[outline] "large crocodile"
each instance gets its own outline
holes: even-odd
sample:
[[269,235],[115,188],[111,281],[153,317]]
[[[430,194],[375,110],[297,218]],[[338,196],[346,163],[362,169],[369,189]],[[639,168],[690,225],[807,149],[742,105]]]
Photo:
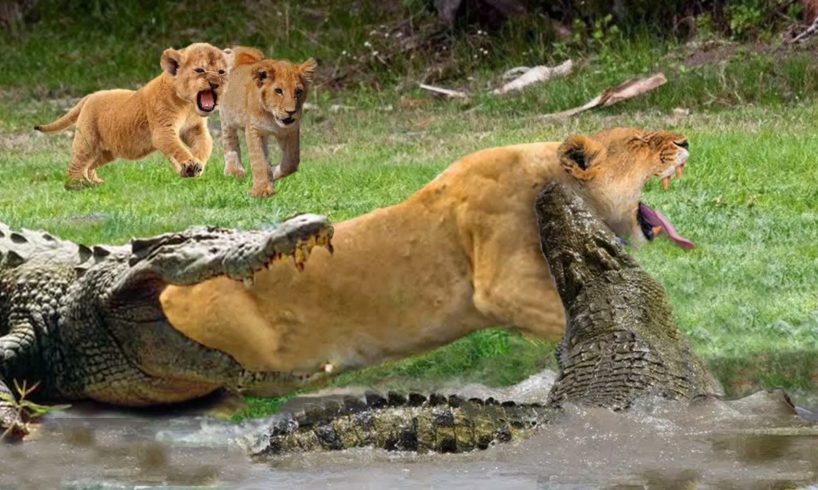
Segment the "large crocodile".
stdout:
[[87,247],[56,238],[44,232],[13,231],[0,223],[0,432],[20,437],[28,431],[11,387],[12,383],[38,386],[34,393],[38,398],[68,400],[86,398],[120,405],[135,406],[176,402],[202,396],[220,388],[237,389],[275,386],[286,392],[312,378],[311,374],[247,371],[229,355],[194,342],[170,326],[162,312],[157,297],[168,284],[193,284],[218,275],[241,281],[252,282],[255,273],[275,260],[291,260],[301,269],[313,246],[322,245],[331,249],[332,228],[323,216],[300,215],[266,231],[244,231],[199,227],[146,239],[134,239],[128,245]]
[[657,396],[677,400],[690,400],[698,395],[717,394],[722,390],[675,325],[663,288],[629,256],[612,232],[590,212],[582,199],[559,184],[550,184],[538,197],[536,204],[542,248],[553,275],[568,318],[565,335],[557,350],[561,373],[543,404],[518,404],[456,397],[390,394],[386,397],[370,394],[365,401],[350,396],[341,401],[312,406],[294,415],[279,418],[252,440],[249,448],[257,455],[370,446],[391,450],[430,452],[461,452],[487,447],[494,441],[504,441],[525,436],[536,426],[554,421],[565,404],[590,405],[625,411],[640,397]]

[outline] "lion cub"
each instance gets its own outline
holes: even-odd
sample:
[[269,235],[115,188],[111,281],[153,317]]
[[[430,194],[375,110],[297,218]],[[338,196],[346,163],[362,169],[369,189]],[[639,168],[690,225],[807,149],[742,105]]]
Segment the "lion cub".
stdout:
[[[248,150],[253,183],[250,195],[254,197],[271,196],[274,192],[274,181],[291,174],[297,170],[300,160],[300,122],[303,105],[313,80],[313,76],[317,63],[311,58],[299,65],[284,61],[265,59],[263,53],[254,48],[236,47],[233,51],[230,82],[220,107],[222,139],[225,155],[225,175],[243,178],[245,174],[241,161],[237,130],[243,129]],[[282,151],[280,163],[273,169],[268,160],[268,140],[271,135],[275,137]]]
[[140,159],[157,150],[164,153],[181,177],[193,177],[201,174],[212,150],[212,139],[206,126],[206,117],[213,112],[226,85],[228,59],[225,52],[207,43],[195,43],[181,50],[165,49],[159,62],[164,72],[138,90],[102,90],[86,96],[64,116],[52,123],[35,127],[38,131],[51,132],[62,130],[76,122],[77,127],[73,142],[72,159],[67,171],[65,186],[68,190],[103,183],[95,170],[117,158],[132,160]]

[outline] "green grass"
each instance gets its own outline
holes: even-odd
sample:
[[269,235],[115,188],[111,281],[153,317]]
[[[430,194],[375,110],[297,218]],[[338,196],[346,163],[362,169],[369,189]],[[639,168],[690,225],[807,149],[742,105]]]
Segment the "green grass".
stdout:
[[[386,50],[386,41],[372,34],[385,19],[376,9],[357,11],[327,6],[321,21],[311,9],[322,2],[279,2],[247,20],[239,15],[246,4],[229,13],[210,3],[195,19],[171,2],[160,2],[149,12],[127,2],[121,6],[104,5],[84,19],[77,12],[54,16],[47,0],[40,3],[41,20],[16,37],[0,32],[0,66],[15,68],[0,70],[0,219],[15,227],[40,228],[84,243],[114,243],[203,223],[251,229],[302,211],[324,213],[337,222],[403,200],[460,156],[485,147],[531,141],[563,139],[566,135],[622,125],[678,130],[690,136],[691,159],[683,180],[673,180],[671,190],[663,193],[655,181],[647,186],[643,199],[672,218],[679,230],[699,246],[687,253],[662,240],[633,253],[666,286],[679,324],[732,396],[760,388],[785,387],[806,403],[814,403],[818,387],[818,177],[818,105],[818,63],[811,52],[717,44],[704,49],[660,41],[645,32],[630,39],[606,38],[582,52],[544,37],[526,41],[524,30],[486,37],[469,31],[448,39],[451,57],[430,62],[417,53],[384,65],[364,63],[369,75],[347,81],[345,90],[330,89],[329,73],[368,53],[367,40]],[[274,199],[256,200],[247,196],[248,183],[222,177],[222,150],[217,146],[202,178],[181,181],[158,154],[138,162],[117,162],[100,170],[105,186],[80,192],[64,192],[61,181],[70,155],[70,134],[39,135],[29,128],[61,115],[73,98],[101,88],[134,87],[158,74],[158,57],[165,46],[182,46],[197,39],[225,46],[239,43],[259,46],[277,56],[299,59],[317,55],[324,70],[303,127],[301,171],[279,183]],[[553,347],[496,329],[472,335],[431,353],[339,376],[332,384],[422,389],[468,382],[505,386],[553,364]],[[660,70],[667,72],[669,84],[637,100],[571,120],[545,123],[537,115],[579,105],[613,84]],[[512,66],[559,61],[572,55],[580,62],[574,75],[503,98],[489,96],[484,88],[499,84],[498,73]],[[477,93],[469,101],[439,101],[415,88],[429,64],[449,63],[449,73],[439,83]],[[250,409],[240,416],[257,416],[275,410],[282,400],[249,399]],[[676,106],[691,109],[690,117],[674,115]],[[352,107],[333,113],[332,104]],[[706,62],[691,61],[705,52]],[[492,55],[479,56],[481,46]]]

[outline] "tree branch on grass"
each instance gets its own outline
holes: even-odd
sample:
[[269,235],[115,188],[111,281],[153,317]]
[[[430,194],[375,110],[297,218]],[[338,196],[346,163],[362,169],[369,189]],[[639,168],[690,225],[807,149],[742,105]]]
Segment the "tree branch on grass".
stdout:
[[800,34],[786,42],[789,44],[796,44],[802,42],[813,35],[818,31],[818,17],[816,17],[812,24],[804,31]]
[[[517,91],[534,84],[544,82],[555,76],[564,76],[570,74],[573,68],[573,64],[572,60],[568,60],[557,66],[553,67],[542,65],[531,68],[525,67],[517,67],[507,71],[503,76],[504,78],[517,77],[500,87],[491,92],[495,95],[503,95],[513,91]],[[467,98],[471,95],[468,92],[455,90],[421,83],[420,88],[448,98]]]
[[647,78],[641,79],[629,80],[615,87],[607,89],[601,94],[582,106],[556,113],[547,114],[541,117],[548,119],[557,119],[571,117],[577,114],[599,107],[607,107],[615,104],[619,102],[633,98],[653,90],[665,84],[667,80],[664,74],[660,72]]

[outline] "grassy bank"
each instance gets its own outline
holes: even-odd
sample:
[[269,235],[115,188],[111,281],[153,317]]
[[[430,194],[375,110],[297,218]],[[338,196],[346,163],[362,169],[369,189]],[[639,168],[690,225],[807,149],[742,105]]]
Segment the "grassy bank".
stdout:
[[[479,92],[470,101],[437,101],[415,88],[417,79],[427,75],[422,60],[406,59],[389,66],[371,66],[371,75],[355,78],[340,90],[329,81],[344,59],[361,56],[379,17],[338,13],[351,41],[340,43],[342,32],[327,28],[310,38],[308,11],[271,9],[247,25],[216,11],[228,24],[219,26],[211,21],[187,29],[164,3],[158,15],[136,12],[146,22],[128,23],[111,19],[108,30],[90,29],[95,20],[47,18],[16,37],[0,33],[0,67],[0,94],[0,219],[16,227],[41,228],[84,243],[115,242],[201,224],[253,228],[300,211],[321,212],[337,222],[402,200],[427,182],[459,156],[484,147],[540,140],[562,140],[566,135],[623,125],[678,130],[690,136],[691,158],[683,180],[674,180],[669,192],[650,182],[644,200],[665,212],[699,248],[687,253],[662,240],[633,253],[667,288],[679,324],[733,396],[760,388],[785,387],[803,400],[818,392],[818,179],[815,160],[818,147],[818,64],[811,50],[714,42],[684,45],[643,35],[627,40],[609,36],[581,53],[574,47],[538,40],[525,49],[500,37],[470,33],[450,42],[461,74],[441,77],[440,84]],[[78,193],[63,192],[61,179],[70,156],[70,133],[43,136],[29,130],[34,124],[52,120],[87,91],[116,86],[134,87],[156,75],[161,49],[203,39],[222,45],[240,43],[260,46],[275,54],[299,59],[316,54],[325,68],[303,128],[303,163],[300,172],[280,183],[276,198],[260,201],[246,197],[248,183],[222,178],[223,159],[218,144],[202,179],[179,180],[158,154],[139,162],[118,162],[99,171],[106,185]],[[553,364],[551,346],[493,329],[468,337],[436,352],[338,377],[334,385],[365,384],[381,387],[422,388],[468,382],[510,384]],[[570,120],[545,122],[537,115],[581,104],[608,86],[658,70],[666,71],[670,83],[653,93],[620,106]],[[579,68],[572,76],[501,99],[484,93],[485,88],[500,83],[497,74],[515,65],[562,61],[567,55],[577,58]],[[263,30],[266,15],[289,18],[289,30]],[[275,408],[276,400],[252,400],[252,415]],[[475,59],[479,45],[493,51]]]

